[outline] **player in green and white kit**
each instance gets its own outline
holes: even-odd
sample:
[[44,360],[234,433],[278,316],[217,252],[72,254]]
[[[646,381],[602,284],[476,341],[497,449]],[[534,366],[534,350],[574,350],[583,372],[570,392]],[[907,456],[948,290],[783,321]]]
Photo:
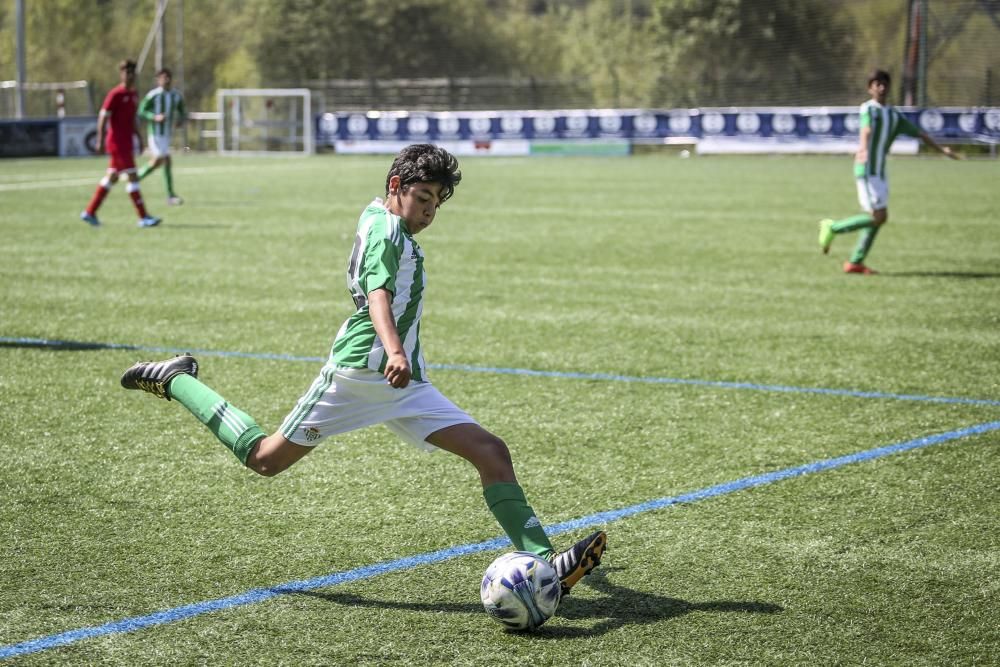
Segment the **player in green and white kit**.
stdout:
[[172,175],[172,164],[170,150],[173,128],[181,126],[187,117],[183,97],[178,91],[172,89],[172,75],[169,69],[164,68],[156,74],[158,87],[150,91],[141,102],[138,111],[140,117],[147,121],[147,143],[153,159],[137,173],[140,180],[162,165],[168,198],[166,202],[170,205],[179,205],[184,202],[174,191]]
[[851,257],[844,265],[843,270],[847,273],[873,274],[877,272],[863,264],[880,228],[888,219],[888,183],[886,173],[886,161],[893,142],[900,134],[919,138],[931,147],[953,159],[961,157],[949,148],[940,146],[929,135],[907,119],[895,108],[886,104],[890,80],[889,72],[876,69],[868,78],[868,88],[871,98],[860,106],[860,138],[854,166],[859,202],[865,213],[839,220],[825,219],[820,222],[819,243],[824,254],[828,252],[835,235],[860,230],[861,235]]
[[189,354],[160,362],[139,362],[124,372],[120,382],[126,389],[140,389],[182,404],[249,468],[265,476],[277,475],[309,453],[324,438],[376,424],[384,424],[404,441],[428,451],[443,449],[466,459],[477,469],[488,507],[516,548],[551,560],[566,591],[598,565],[607,543],[604,531],[596,531],[564,552],[556,552],[517,482],[508,446],[449,400],[428,381],[420,337],[420,324],[426,280],[423,252],[414,237],[432,223],[441,204],[448,200],[461,179],[457,160],[446,151],[428,143],[405,147],[392,164],[385,183],[386,199],[376,198],[361,214],[347,272],[348,287],[357,309],[338,331],[327,362],[276,433],[269,436],[247,415],[197,379],[198,363]]

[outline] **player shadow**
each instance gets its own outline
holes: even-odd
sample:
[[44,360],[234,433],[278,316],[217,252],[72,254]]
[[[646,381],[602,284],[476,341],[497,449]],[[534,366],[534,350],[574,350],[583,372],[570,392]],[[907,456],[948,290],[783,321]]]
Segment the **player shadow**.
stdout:
[[31,339],[0,340],[0,348],[18,348],[45,349],[55,351],[79,351],[120,350],[137,350],[139,347],[119,344],[96,343],[81,341],[38,339]]
[[[550,624],[542,626],[539,630],[523,636],[540,639],[561,639],[599,636],[628,625],[654,623],[695,612],[716,613],[740,613],[773,614],[784,610],[780,605],[758,601],[719,600],[703,602],[695,602],[638,591],[611,583],[607,577],[608,573],[624,569],[611,567],[596,570],[580,583],[601,593],[602,597],[596,599],[568,596],[561,603],[555,616],[576,621],[590,619],[599,619],[595,625],[588,627],[562,627]],[[310,591],[292,591],[288,593],[317,598],[344,605],[419,611],[471,614],[484,614],[482,606],[477,603],[408,603],[364,598],[353,594]]]
[[881,271],[879,275],[885,277],[916,277],[939,278],[970,279],[996,279],[1000,278],[1000,273],[994,272],[971,272],[949,271],[913,271],[891,272]]
[[682,599],[638,591],[610,583],[607,574],[624,568],[606,567],[594,571],[579,584],[592,588],[605,595],[597,600],[570,596],[560,603],[557,616],[573,620],[588,619],[601,619],[597,624],[589,628],[544,626],[536,634],[540,637],[560,638],[598,636],[624,626],[651,623],[682,616],[693,612],[774,614],[784,610],[780,605],[759,601],[717,600],[702,602],[692,602]]
[[285,593],[291,595],[299,595],[321,599],[326,601],[345,606],[366,607],[412,611],[442,612],[467,614],[484,613],[482,605],[477,603],[445,603],[441,602],[419,603],[400,602],[396,601],[365,598],[351,593],[332,593],[307,590],[295,590]]

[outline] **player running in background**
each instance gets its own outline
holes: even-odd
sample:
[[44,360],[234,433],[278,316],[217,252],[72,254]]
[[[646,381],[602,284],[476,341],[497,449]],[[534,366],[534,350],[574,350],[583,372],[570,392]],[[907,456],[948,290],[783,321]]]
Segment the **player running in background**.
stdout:
[[174,191],[172,175],[172,164],[170,149],[173,128],[182,126],[186,118],[186,113],[182,95],[177,91],[172,89],[172,72],[165,67],[156,74],[158,87],[150,91],[142,100],[139,107],[139,116],[148,122],[147,131],[147,142],[153,159],[139,171],[138,176],[140,181],[162,164],[167,194],[167,205],[179,205],[184,202]]
[[868,78],[868,91],[872,98],[860,106],[860,138],[854,166],[859,202],[865,212],[840,220],[825,219],[820,222],[819,243],[824,254],[828,252],[836,235],[861,230],[861,235],[849,260],[844,263],[843,270],[847,273],[871,274],[878,273],[865,265],[864,261],[873,244],[880,228],[888,219],[888,182],[886,172],[886,161],[892,144],[899,133],[918,138],[939,152],[953,159],[961,158],[948,147],[942,147],[927,134],[907,119],[895,108],[886,104],[890,81],[889,72],[875,69]]
[[450,198],[462,177],[456,159],[445,150],[425,143],[404,148],[396,157],[386,177],[385,200],[377,198],[362,211],[348,265],[347,284],[357,310],[339,327],[327,362],[276,433],[268,436],[249,416],[197,379],[199,364],[189,354],[158,362],[140,362],[125,371],[120,382],[127,389],[140,389],[182,404],[249,468],[264,476],[275,476],[308,454],[325,438],[375,424],[384,424],[404,441],[428,451],[440,449],[462,456],[478,470],[486,504],[517,550],[528,551],[552,561],[566,592],[598,564],[607,544],[605,532],[597,531],[563,552],[556,552],[517,481],[508,446],[449,400],[429,382],[419,334],[425,284],[424,255],[414,237],[432,223],[440,205]]
[[[125,173],[128,180],[126,188],[139,216],[138,227],[150,227],[158,225],[162,220],[147,213],[140,191],[139,180],[135,169],[133,138],[135,134],[135,125],[138,97],[135,87],[136,65],[134,61],[125,60],[119,63],[120,84],[109,91],[98,114],[96,148],[98,153],[103,152],[105,144],[110,158],[107,174],[101,180],[86,209],[80,214],[80,218],[92,226],[100,226],[96,213],[113,185],[118,181],[120,174]],[[107,125],[106,142],[104,129]]]

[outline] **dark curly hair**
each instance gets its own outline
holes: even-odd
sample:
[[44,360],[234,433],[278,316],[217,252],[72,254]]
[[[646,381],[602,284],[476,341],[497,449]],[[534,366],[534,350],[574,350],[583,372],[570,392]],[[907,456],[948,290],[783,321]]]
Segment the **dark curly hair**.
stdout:
[[873,82],[877,81],[882,82],[888,87],[891,82],[891,76],[889,72],[881,69],[874,69],[868,74],[867,81],[867,85],[871,86]]
[[413,144],[402,149],[393,161],[386,178],[386,195],[388,196],[390,179],[394,176],[399,176],[401,188],[417,183],[439,183],[441,187],[440,202],[444,202],[451,197],[461,180],[461,172],[458,168],[458,161],[454,156],[444,149],[431,144]]

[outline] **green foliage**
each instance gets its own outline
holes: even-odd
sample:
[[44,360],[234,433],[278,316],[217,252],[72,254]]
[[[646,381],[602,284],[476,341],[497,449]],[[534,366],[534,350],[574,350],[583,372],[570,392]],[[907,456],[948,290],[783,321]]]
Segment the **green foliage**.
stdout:
[[857,88],[853,66],[856,53],[853,22],[836,4],[821,0],[777,0],[765,3],[754,0],[660,0],[654,3],[654,19],[659,43],[664,45],[667,77],[663,79],[663,96],[678,105],[745,105],[825,103],[832,98],[841,98]]
[[[863,72],[875,66],[891,69],[899,86],[906,33],[906,3],[894,0],[469,0],[224,0],[183,4],[184,77],[178,82],[193,109],[214,108],[214,91],[220,87],[319,85],[322,80],[483,77],[564,81],[575,103],[599,106],[679,106],[805,104],[854,104],[864,97]],[[82,6],[72,0],[27,2],[27,73],[30,81],[90,80],[98,97],[117,81],[115,65],[121,58],[138,56],[155,15],[155,0],[106,0]],[[932,103],[943,105],[986,105],[1000,98],[1000,50],[991,47],[1000,36],[1000,22],[982,0],[931,1],[928,94]],[[8,2],[0,10],[0,79],[15,78],[13,10]],[[178,66],[180,3],[170,3],[165,17],[167,66]],[[152,85],[151,63],[140,77],[140,89]],[[566,103],[544,98],[549,107]]]
[[[259,24],[261,10],[258,2],[243,0],[218,0],[213,2],[185,2],[184,7],[185,16],[184,39],[185,63],[184,92],[189,101],[189,109],[215,109],[215,92],[218,87],[255,87],[259,77],[256,56],[258,37],[256,28]],[[176,52],[176,42],[171,42],[167,49],[168,57]],[[176,19],[170,13],[178,11],[175,5],[168,13],[168,19]]]
[[[99,105],[107,90],[118,83],[117,63],[124,58],[138,59],[156,14],[156,2],[144,0],[112,0],[88,3],[86,8],[71,0],[47,0],[43,2],[26,2],[27,74],[29,81],[66,81],[82,79],[90,81]],[[256,38],[253,30],[258,10],[256,0],[220,0],[212,3],[189,2],[184,5],[183,47],[186,61],[182,79],[175,81],[185,94],[191,110],[213,108],[217,74],[241,69],[234,61],[234,54],[254,52]],[[11,49],[0,49],[0,79],[15,78],[14,17],[11,10],[0,24],[0,43],[10,43]],[[176,27],[178,5],[171,2],[164,17],[167,60],[164,64],[178,72],[175,60],[179,46]],[[154,85],[154,53],[151,47],[137,84],[142,92]],[[69,109],[69,114],[84,113],[84,109]],[[246,74],[252,81],[253,71]]]
[[259,72],[256,66],[256,59],[253,54],[243,47],[230,53],[228,57],[217,65],[215,72],[214,80],[218,88],[253,88],[260,87]]
[[[652,25],[635,14],[630,1],[623,2],[593,3],[578,11],[572,12],[565,11],[559,22],[566,26],[560,37],[564,53],[563,70],[587,77],[594,95],[594,104],[599,107],[620,108],[650,106],[655,104],[656,97],[654,93],[663,71],[662,50]],[[596,56],[593,47],[601,44],[601,54]]]
[[491,18],[481,1],[456,3],[445,0],[335,0],[280,0],[265,5],[258,63],[265,81],[278,82],[339,78],[372,78],[474,76],[508,71],[510,59],[495,38]]

